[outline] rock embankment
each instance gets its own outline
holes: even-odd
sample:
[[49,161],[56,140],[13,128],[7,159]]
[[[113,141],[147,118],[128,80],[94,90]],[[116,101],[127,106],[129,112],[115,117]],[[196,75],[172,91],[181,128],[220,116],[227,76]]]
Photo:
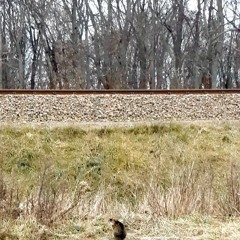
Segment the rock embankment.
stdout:
[[113,94],[101,95],[93,95],[0,95],[0,122],[46,122],[50,121],[63,122],[119,122],[166,121],[182,121],[205,120],[240,120],[240,94],[226,94],[180,95],[140,95],[136,94],[130,95]]

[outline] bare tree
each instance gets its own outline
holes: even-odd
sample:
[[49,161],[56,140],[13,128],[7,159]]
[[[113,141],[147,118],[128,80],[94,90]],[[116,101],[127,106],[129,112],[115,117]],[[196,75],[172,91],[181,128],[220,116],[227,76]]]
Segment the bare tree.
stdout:
[[28,0],[18,1],[7,0],[1,2],[1,24],[0,28],[1,40],[0,55],[1,59],[0,70],[0,88],[28,88],[35,89],[39,88],[62,89],[66,88],[75,89],[90,89],[99,88],[112,89],[116,88],[133,89],[140,88],[144,89],[187,88],[226,88],[239,87],[240,51],[238,18],[240,16],[236,0],[223,4],[222,0],[195,1],[197,5],[196,9],[190,9],[189,1],[185,0],[158,1],[154,0],[99,0],[95,1],[79,0],[60,0],[56,1],[46,0]]

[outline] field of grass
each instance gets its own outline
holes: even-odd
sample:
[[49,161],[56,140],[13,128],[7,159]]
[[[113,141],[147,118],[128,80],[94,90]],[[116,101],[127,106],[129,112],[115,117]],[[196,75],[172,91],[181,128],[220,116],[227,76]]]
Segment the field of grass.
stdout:
[[240,222],[238,218],[240,214],[240,126],[227,124],[214,125],[188,124],[169,124],[128,127],[91,129],[85,130],[79,127],[57,127],[53,128],[39,127],[15,127],[5,126],[0,128],[0,239],[97,239],[111,239],[111,229],[107,219],[111,217],[122,219],[128,229],[128,239],[139,239],[144,236],[179,237],[179,239],[240,239]]

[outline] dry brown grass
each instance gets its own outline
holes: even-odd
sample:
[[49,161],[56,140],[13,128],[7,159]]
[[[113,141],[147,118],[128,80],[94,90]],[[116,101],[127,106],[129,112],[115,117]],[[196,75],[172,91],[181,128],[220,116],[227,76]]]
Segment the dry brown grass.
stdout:
[[240,146],[240,127],[227,124],[216,125],[180,124],[171,124],[167,124],[116,128],[84,129],[77,127],[35,128],[3,126],[0,130],[0,227],[0,239],[79,239],[100,239],[109,238],[111,230],[107,222],[108,217],[114,217],[123,219],[129,227],[129,235],[132,239],[145,235],[177,236],[183,239],[190,237],[194,239],[238,239],[239,231],[237,227],[240,210],[240,164],[239,160]]

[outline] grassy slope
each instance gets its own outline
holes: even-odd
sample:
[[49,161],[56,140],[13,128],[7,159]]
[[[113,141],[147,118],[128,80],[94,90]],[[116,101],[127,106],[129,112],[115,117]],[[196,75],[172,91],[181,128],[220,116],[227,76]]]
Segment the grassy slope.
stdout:
[[129,128],[109,128],[86,130],[75,127],[51,128],[1,127],[0,132],[0,217],[0,233],[21,239],[44,239],[45,234],[50,234],[46,239],[62,238],[69,239],[95,239],[108,238],[110,230],[107,221],[108,217],[115,217],[124,219],[129,226],[130,236],[135,237],[145,235],[178,236],[183,238],[190,237],[197,239],[239,239],[240,230],[236,227],[239,223],[237,219],[240,211],[239,179],[240,175],[240,163],[239,159],[240,147],[240,127],[224,124],[220,126],[209,125],[205,126],[196,125],[164,124],[163,125],[141,126]]

